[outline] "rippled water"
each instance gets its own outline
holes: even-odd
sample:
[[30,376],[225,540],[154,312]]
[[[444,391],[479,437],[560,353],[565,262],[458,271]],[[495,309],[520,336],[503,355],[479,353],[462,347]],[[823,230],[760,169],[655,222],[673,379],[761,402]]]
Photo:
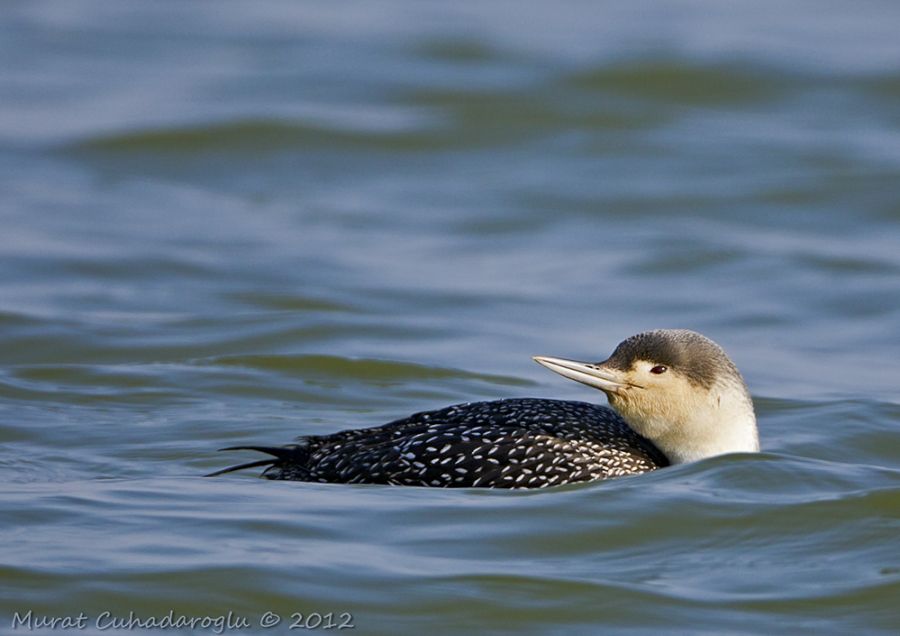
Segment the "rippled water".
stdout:
[[[896,633],[900,626],[900,338],[900,6],[895,3],[571,3],[549,6],[517,3],[108,3],[57,0],[6,3],[0,16],[0,534],[0,631],[28,631],[18,618],[87,616],[84,633],[147,632],[143,627],[103,629],[113,617],[214,619],[232,612],[235,627],[171,628],[165,633],[290,633],[291,613],[350,615],[357,634],[537,633]],[[724,344],[748,380],[757,406],[764,453],[722,457],[629,479],[531,492],[458,491],[265,482],[248,475],[199,478],[233,460],[215,449],[240,443],[285,443],[296,435],[378,424],[412,412],[467,400],[519,396],[603,399],[532,364],[531,354],[600,359],[631,333],[653,327],[690,327]]]

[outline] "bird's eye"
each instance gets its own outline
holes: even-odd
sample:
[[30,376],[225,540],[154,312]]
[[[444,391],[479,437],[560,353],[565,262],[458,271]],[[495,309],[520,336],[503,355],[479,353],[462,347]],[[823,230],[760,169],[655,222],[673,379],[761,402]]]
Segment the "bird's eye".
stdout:
[[662,374],[666,372],[667,371],[667,367],[662,365],[657,365],[650,369],[650,372],[654,374]]

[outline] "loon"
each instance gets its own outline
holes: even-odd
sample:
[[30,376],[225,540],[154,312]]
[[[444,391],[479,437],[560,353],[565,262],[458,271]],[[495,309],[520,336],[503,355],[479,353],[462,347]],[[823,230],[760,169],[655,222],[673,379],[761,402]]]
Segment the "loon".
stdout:
[[341,483],[362,483],[438,487],[538,488],[638,474],[725,453],[759,451],[759,442],[752,400],[740,372],[720,346],[697,332],[680,329],[661,329],[637,334],[621,342],[606,361],[590,363],[538,355],[532,359],[554,372],[604,392],[612,408],[576,401],[529,398],[517,398],[460,404],[420,413],[376,427],[300,437],[296,443],[284,446],[235,446],[221,450],[255,450],[271,457],[215,471],[209,477],[253,467],[266,467],[261,476],[269,479]]

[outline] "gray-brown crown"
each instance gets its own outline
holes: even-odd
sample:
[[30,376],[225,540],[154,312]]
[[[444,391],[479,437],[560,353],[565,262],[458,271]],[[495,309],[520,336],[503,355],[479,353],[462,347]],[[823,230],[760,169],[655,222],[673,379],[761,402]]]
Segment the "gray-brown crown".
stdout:
[[682,329],[662,329],[641,333],[630,337],[619,344],[605,364],[610,367],[625,370],[631,369],[635,361],[642,360],[665,366],[684,375],[691,383],[708,389],[718,381],[736,380],[743,384],[739,371],[721,347],[710,339],[694,331]]

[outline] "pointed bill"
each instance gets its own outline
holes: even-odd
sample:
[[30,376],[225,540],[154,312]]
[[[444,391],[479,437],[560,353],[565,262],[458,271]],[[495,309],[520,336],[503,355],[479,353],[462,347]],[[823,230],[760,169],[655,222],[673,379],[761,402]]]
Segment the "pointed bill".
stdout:
[[552,357],[534,356],[535,361],[545,367],[565,377],[609,393],[615,393],[629,386],[621,372],[596,364]]

